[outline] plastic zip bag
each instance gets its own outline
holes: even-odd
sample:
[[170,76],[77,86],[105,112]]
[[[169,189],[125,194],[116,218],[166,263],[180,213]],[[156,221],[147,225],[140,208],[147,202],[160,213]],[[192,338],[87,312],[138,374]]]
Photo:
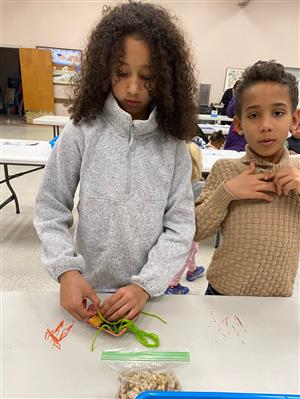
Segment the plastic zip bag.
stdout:
[[101,360],[114,370],[119,373],[120,386],[116,398],[119,399],[134,399],[142,392],[151,390],[166,391],[181,391],[181,385],[174,371],[177,368],[190,363],[190,352],[186,350],[173,350],[168,349],[164,350],[148,350],[144,351],[138,350],[133,351],[117,350],[107,350],[102,352]]

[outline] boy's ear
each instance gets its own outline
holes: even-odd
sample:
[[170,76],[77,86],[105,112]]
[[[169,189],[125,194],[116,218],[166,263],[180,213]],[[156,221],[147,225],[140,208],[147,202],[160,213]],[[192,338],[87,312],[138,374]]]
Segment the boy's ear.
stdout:
[[235,115],[233,119],[234,127],[235,131],[240,132],[242,131],[241,121],[239,117]]
[[293,120],[291,128],[294,129],[295,129],[299,126],[300,122],[300,107],[298,110],[297,108],[293,115]]

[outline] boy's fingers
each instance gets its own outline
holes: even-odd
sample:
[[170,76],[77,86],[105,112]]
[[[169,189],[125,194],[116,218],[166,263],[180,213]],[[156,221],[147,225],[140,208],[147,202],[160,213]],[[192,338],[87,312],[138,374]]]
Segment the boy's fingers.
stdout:
[[291,181],[290,183],[285,185],[283,189],[283,193],[286,195],[288,195],[290,191],[292,191],[294,188],[293,184]]
[[284,191],[285,187],[289,182],[290,184],[290,176],[285,176],[278,180],[276,184],[277,190],[278,195],[281,195],[282,191]]
[[287,176],[284,178],[280,179],[279,183],[281,192],[285,192],[283,193],[288,194],[289,191],[294,188],[293,186],[293,182],[290,177],[291,176]]
[[255,163],[252,161],[247,169],[243,172],[241,173],[245,175],[250,175],[254,173],[255,171]]
[[264,176],[264,180],[268,181],[273,180],[276,174],[275,172],[271,173],[270,173]]
[[259,184],[257,188],[259,191],[276,192],[277,192],[275,184],[270,182],[264,182],[263,184],[263,181],[260,185]]
[[259,173],[255,175],[255,179],[256,178],[259,180],[261,180],[265,182],[274,182],[272,177],[269,177],[269,175],[264,173]]
[[270,202],[272,201],[272,197],[264,193],[258,192],[253,199],[259,199],[264,200]]

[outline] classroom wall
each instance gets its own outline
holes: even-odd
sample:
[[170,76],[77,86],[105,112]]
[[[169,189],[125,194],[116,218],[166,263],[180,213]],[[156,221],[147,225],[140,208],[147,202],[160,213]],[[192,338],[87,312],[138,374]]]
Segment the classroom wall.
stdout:
[[[224,88],[226,67],[243,68],[259,59],[275,59],[289,67],[300,67],[300,1],[251,0],[247,7],[243,8],[239,7],[237,0],[195,0],[175,1],[162,0],[154,2],[163,5],[179,18],[190,42],[199,82],[211,84],[210,102],[219,102]],[[2,17],[1,44],[28,47],[34,47],[38,45],[72,48],[84,48],[90,29],[101,16],[102,8],[104,4],[112,5],[117,2],[101,1],[48,1],[38,2],[31,0],[21,2],[8,0],[1,5]]]

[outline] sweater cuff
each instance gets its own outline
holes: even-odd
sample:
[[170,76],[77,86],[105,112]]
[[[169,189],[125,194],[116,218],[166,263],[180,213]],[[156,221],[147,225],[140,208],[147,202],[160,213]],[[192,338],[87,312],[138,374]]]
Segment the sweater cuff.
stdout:
[[134,278],[138,276],[136,276],[134,277],[130,279],[131,284],[133,284],[137,285],[143,289],[149,296],[149,299],[153,297],[153,292],[147,288],[146,289],[145,284],[140,283],[139,278]]
[[[64,273],[68,271],[76,270],[80,272],[82,275],[86,270],[86,268],[84,260],[82,256],[80,255],[76,255],[78,256],[70,257],[64,257],[64,259],[57,260],[54,264],[46,264],[46,269],[49,274],[55,281],[59,282],[60,278],[60,276]],[[59,265],[56,264],[59,262]]]
[[211,204],[212,208],[222,211],[227,209],[231,201],[235,200],[239,199],[238,198],[234,196],[231,192],[226,189],[225,182],[227,181],[223,181],[218,187],[215,191],[212,197]]

